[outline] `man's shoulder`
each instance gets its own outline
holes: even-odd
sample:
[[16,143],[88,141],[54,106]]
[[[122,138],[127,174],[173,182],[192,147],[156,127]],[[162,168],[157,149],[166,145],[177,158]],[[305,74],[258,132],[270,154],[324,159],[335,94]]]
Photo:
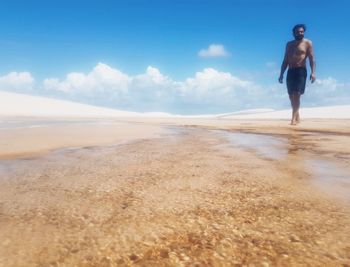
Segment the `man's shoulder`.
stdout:
[[292,41],[288,41],[286,44],[287,49],[289,47],[293,44],[294,40],[290,40]]
[[304,38],[304,42],[310,45],[312,45],[312,41],[308,39]]

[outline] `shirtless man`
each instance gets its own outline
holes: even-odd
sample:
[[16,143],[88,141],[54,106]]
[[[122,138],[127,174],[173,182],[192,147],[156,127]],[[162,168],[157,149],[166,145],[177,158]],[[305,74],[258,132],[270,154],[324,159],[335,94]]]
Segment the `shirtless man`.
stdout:
[[288,66],[287,78],[286,80],[289,97],[291,102],[292,110],[292,114],[291,125],[297,125],[300,121],[299,109],[300,107],[300,96],[304,93],[307,75],[306,64],[306,59],[309,58],[311,70],[310,80],[312,84],[316,79],[315,70],[316,66],[313,51],[312,42],[309,40],[304,38],[304,33],[306,30],[306,26],[303,24],[299,24],[293,27],[293,33],[295,40],[291,41],[287,43],[283,62],[281,68],[279,79],[279,83],[283,83],[283,75]]

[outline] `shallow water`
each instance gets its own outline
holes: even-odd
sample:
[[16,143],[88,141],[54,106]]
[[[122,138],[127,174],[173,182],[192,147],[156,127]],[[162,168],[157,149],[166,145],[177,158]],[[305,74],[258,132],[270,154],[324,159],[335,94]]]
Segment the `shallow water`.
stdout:
[[345,167],[337,163],[322,159],[311,159],[306,161],[308,167],[315,179],[312,180],[313,183],[324,191],[331,193],[339,198],[346,200],[350,205],[350,170]]
[[114,120],[103,119],[99,120],[84,119],[80,120],[69,120],[49,119],[45,120],[33,119],[27,118],[29,119],[6,119],[0,120],[0,130],[13,129],[25,129],[30,128],[47,127],[55,125],[61,125],[84,124],[91,124],[104,125],[116,124],[120,123]]
[[264,158],[273,159],[283,159],[288,156],[288,142],[287,138],[273,136],[269,135],[237,132],[225,132],[224,134],[226,138],[228,138],[231,143],[236,146],[242,147],[247,149],[255,151],[258,155]]
[[308,173],[309,172],[313,178],[311,182],[323,191],[328,193],[349,203],[350,205],[350,169],[334,160],[323,158],[307,150],[304,143],[302,144],[302,136],[295,136],[277,137],[272,135],[235,132],[225,132],[224,136],[235,146],[241,147],[255,152],[259,157],[277,160],[286,160],[288,156],[294,156],[290,160],[296,159],[300,162],[303,162],[299,165],[304,167]]
[[32,158],[23,158],[19,159],[0,159],[0,182],[4,181],[9,180],[16,176],[20,176],[24,174],[27,170],[31,169],[34,165],[37,169],[37,165],[38,166]]
[[[25,176],[26,172],[33,172],[33,170],[38,173],[48,165],[67,161],[76,160],[79,164],[80,157],[88,153],[93,153],[95,154],[103,152],[114,151],[119,147],[131,143],[146,139],[167,138],[171,138],[177,135],[186,133],[189,130],[171,126],[162,126],[160,131],[152,137],[142,138],[143,137],[127,140],[122,140],[109,144],[83,145],[58,148],[53,149],[46,153],[32,154],[8,159],[0,158],[0,182],[12,179],[15,177]],[[92,124],[96,125],[105,124],[125,124],[125,122],[102,120],[99,121],[40,121],[44,126],[47,122],[47,127],[58,124]],[[18,124],[13,122],[14,127],[7,129],[15,129]],[[29,126],[31,125],[28,121],[25,125]],[[16,122],[21,123],[17,119]],[[31,123],[37,123],[37,121]],[[21,127],[26,127],[22,125]]]
[[63,124],[70,123],[69,121],[63,121],[43,120],[17,119],[13,119],[9,120],[6,120],[0,121],[0,130],[11,129],[19,129],[32,128],[43,127],[47,127],[51,125]]

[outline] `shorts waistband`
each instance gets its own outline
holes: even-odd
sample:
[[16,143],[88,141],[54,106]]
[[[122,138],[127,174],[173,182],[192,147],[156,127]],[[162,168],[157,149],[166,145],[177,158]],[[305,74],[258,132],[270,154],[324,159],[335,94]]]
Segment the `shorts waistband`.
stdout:
[[289,68],[287,69],[292,71],[295,70],[303,69],[304,70],[308,69],[305,67],[297,67],[293,68]]

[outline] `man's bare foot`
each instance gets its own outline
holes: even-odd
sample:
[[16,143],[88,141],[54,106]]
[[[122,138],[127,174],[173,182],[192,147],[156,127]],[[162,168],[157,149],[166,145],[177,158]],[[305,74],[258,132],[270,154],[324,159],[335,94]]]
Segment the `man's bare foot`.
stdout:
[[293,125],[294,126],[298,124],[299,123],[295,120],[292,120],[290,124],[291,125]]

